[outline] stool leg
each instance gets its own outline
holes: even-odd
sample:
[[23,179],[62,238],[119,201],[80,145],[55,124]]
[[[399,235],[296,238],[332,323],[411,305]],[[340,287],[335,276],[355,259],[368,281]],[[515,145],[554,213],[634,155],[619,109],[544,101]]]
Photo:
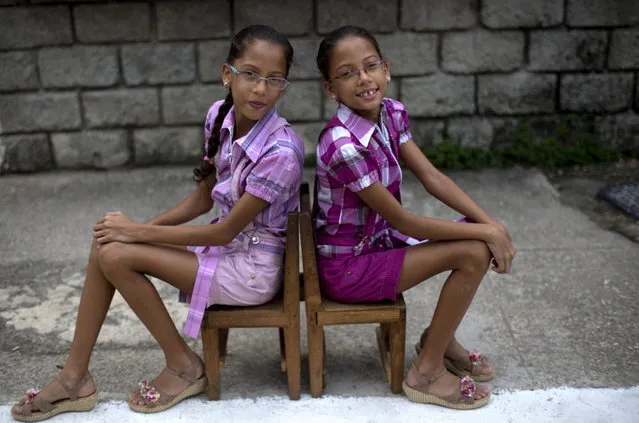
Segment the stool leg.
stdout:
[[404,311],[402,312],[399,321],[391,323],[390,332],[391,356],[391,391],[396,394],[401,393],[404,376],[405,343],[406,320]]
[[308,341],[308,352],[309,370],[310,388],[312,397],[321,397],[323,393],[324,381],[323,383],[324,376],[323,372],[324,368],[324,344],[324,331],[322,326],[310,323],[308,326],[308,331],[307,335]]
[[202,334],[203,354],[204,358],[205,370],[208,382],[207,395],[209,400],[220,400],[220,329],[218,328],[204,326],[201,332]]
[[297,321],[293,320],[289,328],[284,328],[285,342],[286,369],[288,378],[289,396],[290,400],[297,400],[300,398],[301,386],[301,370],[300,337],[299,317]]

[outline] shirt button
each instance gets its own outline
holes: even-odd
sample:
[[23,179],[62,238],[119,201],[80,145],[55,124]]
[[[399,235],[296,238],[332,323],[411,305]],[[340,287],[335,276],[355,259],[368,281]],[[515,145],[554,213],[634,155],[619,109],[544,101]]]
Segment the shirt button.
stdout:
[[352,274],[352,271],[347,271],[347,274],[350,275]]
[[256,235],[251,237],[251,243],[254,244],[258,244],[260,242],[260,238]]
[[256,275],[250,275],[252,276],[249,278],[254,279],[256,278]]

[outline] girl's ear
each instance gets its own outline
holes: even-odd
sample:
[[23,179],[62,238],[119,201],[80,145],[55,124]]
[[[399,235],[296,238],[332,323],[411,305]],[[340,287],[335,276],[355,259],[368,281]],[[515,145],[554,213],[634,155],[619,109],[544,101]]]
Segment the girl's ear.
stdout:
[[384,65],[384,71],[385,77],[387,82],[390,82],[391,76],[390,70],[390,66],[388,62],[386,61],[385,60],[383,67]]
[[333,89],[331,82],[327,81],[323,81],[323,87],[328,96],[334,101],[338,101],[337,98],[337,97]]
[[232,73],[232,72],[226,63],[221,65],[221,70],[222,82],[224,87],[227,88],[230,84]]

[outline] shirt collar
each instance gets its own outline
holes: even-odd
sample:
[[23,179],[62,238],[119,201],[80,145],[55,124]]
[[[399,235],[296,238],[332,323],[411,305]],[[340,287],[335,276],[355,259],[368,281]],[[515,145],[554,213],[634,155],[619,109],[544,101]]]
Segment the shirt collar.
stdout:
[[[242,149],[252,162],[256,162],[270,135],[277,129],[287,122],[281,122],[283,119],[279,117],[274,107],[257,122],[253,126],[246,136],[235,142]],[[221,129],[221,134],[225,132],[227,137],[232,137],[234,130],[235,121],[234,116],[234,106],[232,106],[224,119]]]
[[[358,140],[362,146],[367,147],[376,129],[380,130],[378,125],[358,115],[351,109],[343,103],[339,103],[337,113],[337,117],[340,121]],[[387,118],[387,112],[384,103],[382,102],[380,107],[381,119],[382,124],[386,124]]]

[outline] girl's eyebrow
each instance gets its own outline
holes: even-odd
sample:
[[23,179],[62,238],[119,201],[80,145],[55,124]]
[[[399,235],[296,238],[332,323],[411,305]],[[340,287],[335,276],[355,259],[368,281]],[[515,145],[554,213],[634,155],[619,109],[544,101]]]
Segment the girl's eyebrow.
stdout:
[[[379,59],[379,56],[377,54],[373,54],[363,59],[362,62],[365,62],[373,58],[378,59]],[[335,69],[338,69],[345,66],[356,66],[351,63],[343,63],[345,64],[341,64]]]
[[[260,68],[256,66],[249,63],[245,63],[238,67],[239,69],[248,70],[249,70],[258,74],[262,74]],[[285,73],[286,72],[278,71],[273,71],[267,74],[272,76],[275,75],[284,75]]]

